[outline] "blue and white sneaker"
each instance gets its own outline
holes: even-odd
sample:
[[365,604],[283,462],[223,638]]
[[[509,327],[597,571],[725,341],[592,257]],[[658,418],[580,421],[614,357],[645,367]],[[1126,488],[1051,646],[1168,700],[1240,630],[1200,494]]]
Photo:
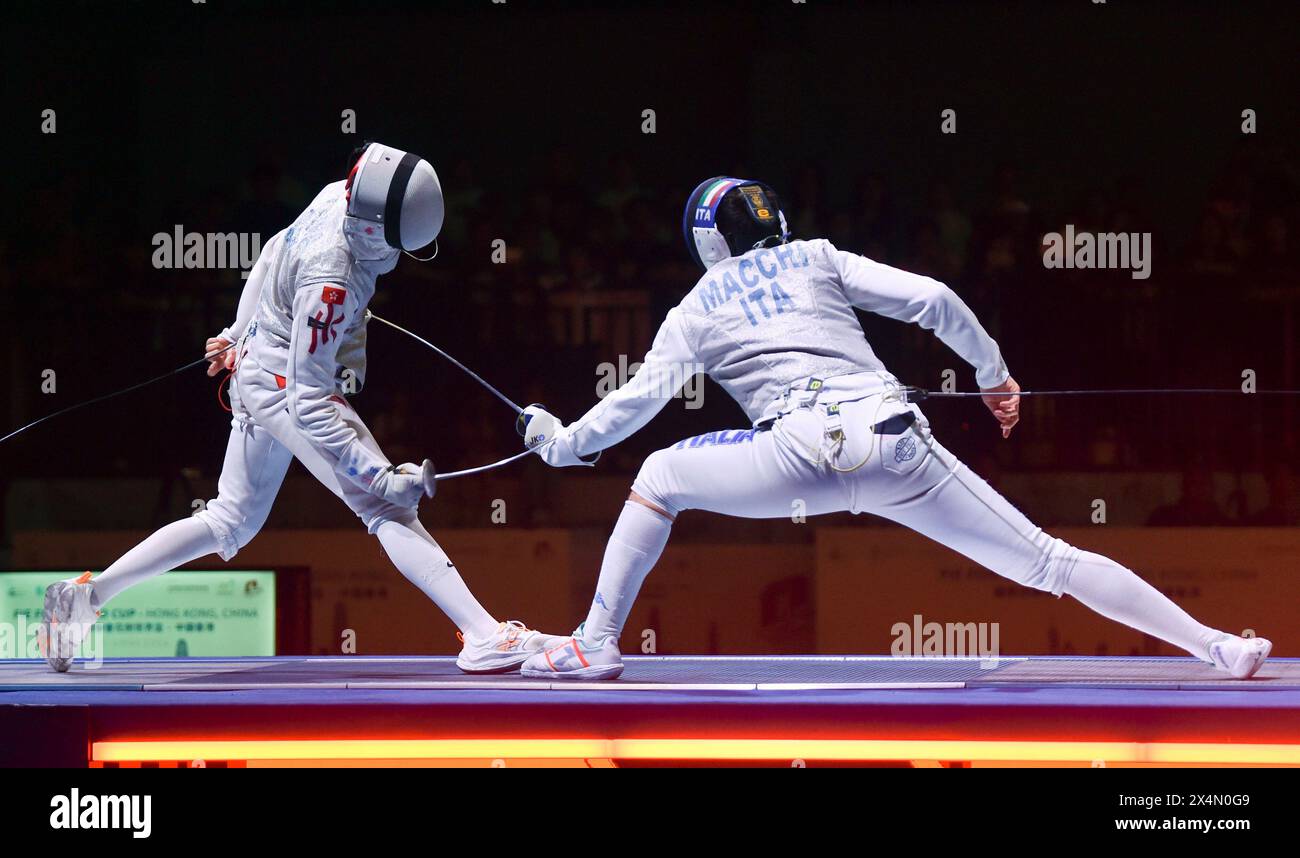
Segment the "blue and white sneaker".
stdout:
[[1256,637],[1246,638],[1234,635],[1226,635],[1209,646],[1209,653],[1214,666],[1229,673],[1234,678],[1243,679],[1248,678],[1255,674],[1264,663],[1271,651],[1272,643],[1267,639]]
[[565,640],[559,645],[532,656],[521,667],[522,676],[530,678],[576,680],[602,680],[619,678],[624,668],[616,637],[608,637],[597,643],[593,643],[584,639],[584,624],[578,627],[573,636]]

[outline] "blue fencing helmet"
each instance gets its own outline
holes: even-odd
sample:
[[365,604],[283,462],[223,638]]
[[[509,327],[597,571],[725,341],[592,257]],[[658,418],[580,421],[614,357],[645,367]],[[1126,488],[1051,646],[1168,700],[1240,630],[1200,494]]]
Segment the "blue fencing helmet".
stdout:
[[[784,243],[789,240],[789,232],[785,216],[776,203],[774,191],[763,182],[725,177],[714,177],[698,185],[688,199],[683,216],[683,233],[690,256],[706,270],[724,259],[741,254],[769,242]],[[717,226],[718,211],[723,199],[732,193],[737,193],[743,198],[747,215],[758,232],[767,232],[766,236],[751,246],[734,246]]]

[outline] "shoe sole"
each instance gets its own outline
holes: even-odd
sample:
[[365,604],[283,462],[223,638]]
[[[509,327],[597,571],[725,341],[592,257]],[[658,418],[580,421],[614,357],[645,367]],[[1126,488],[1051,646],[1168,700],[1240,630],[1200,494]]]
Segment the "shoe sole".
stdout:
[[480,665],[470,666],[458,659],[456,663],[457,668],[464,673],[474,675],[490,675],[508,673],[518,670],[532,653],[525,653],[521,657],[508,662],[488,665]]
[[549,670],[521,668],[521,675],[526,678],[542,679],[577,680],[610,680],[617,679],[622,673],[624,669],[623,663],[614,665],[607,665],[591,666],[571,671],[559,672]]

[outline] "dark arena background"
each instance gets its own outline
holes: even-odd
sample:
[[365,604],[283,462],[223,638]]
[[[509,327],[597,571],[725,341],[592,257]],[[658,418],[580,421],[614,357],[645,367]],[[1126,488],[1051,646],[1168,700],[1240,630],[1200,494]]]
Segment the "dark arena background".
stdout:
[[[943,3],[715,2],[176,3],[19,2],[6,5],[4,200],[0,434],[192,362],[231,319],[258,248],[347,170],[349,153],[371,139],[421,154],[441,177],[447,214],[433,262],[405,258],[379,282],[369,309],[442,347],[519,403],[539,402],[569,422],[633,374],[664,316],[700,277],[682,242],[682,206],[708,175],[759,176],[778,190],[793,233],[948,283],[980,317],[1024,390],[1159,389],[1165,393],[1023,397],[1020,426],[1005,440],[978,397],[922,402],[936,437],[1039,525],[1079,547],[1115,558],[1211,627],[1273,640],[1272,658],[1252,679],[1236,682],[1167,643],[1096,615],[1073,599],[1022,587],[916,533],[869,514],[750,520],[686,511],[644,586],[619,644],[629,666],[619,681],[575,683],[459,673],[456,627],[400,574],[346,506],[295,463],[262,532],[228,564],[210,554],[113,601],[95,628],[96,654],[57,674],[29,647],[47,583],[106,567],[157,527],[197,513],[215,496],[230,422],[222,386],[198,367],[46,421],[0,443],[0,766],[103,768],[412,765],[1300,766],[1300,356],[1300,18],[1293,4],[1170,2]],[[443,481],[420,515],[488,611],[566,636],[586,615],[608,536],[644,458],[683,439],[749,424],[720,386],[699,375],[647,426],[587,468],[550,468],[533,455],[494,471]],[[442,472],[477,467],[523,450],[511,411],[457,368],[399,331],[370,323],[366,382],[351,400],[392,462],[432,460]],[[876,353],[902,382],[932,391],[976,391],[972,369],[927,330],[863,312],[862,325]],[[1123,267],[1052,266],[1052,235],[1124,234],[1147,251]]]

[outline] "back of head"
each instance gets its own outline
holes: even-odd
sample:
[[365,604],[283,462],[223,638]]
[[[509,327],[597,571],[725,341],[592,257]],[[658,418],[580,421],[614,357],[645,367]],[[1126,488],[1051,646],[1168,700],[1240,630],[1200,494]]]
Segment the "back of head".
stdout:
[[774,190],[763,182],[725,177],[715,177],[699,184],[688,199],[683,218],[683,232],[691,257],[706,270],[726,258],[740,255],[758,247],[785,243],[789,238],[786,220]]
[[718,229],[726,240],[733,256],[738,256],[761,245],[781,242],[784,238],[784,229],[779,219],[780,203],[775,191],[759,183],[750,183],[737,187],[726,193],[719,204],[716,219]]
[[402,250],[415,250],[432,242],[440,231],[444,217],[444,199],[437,174],[428,162],[411,153],[378,143],[370,143],[352,167],[347,182],[347,215],[383,225],[385,241],[392,247]]

